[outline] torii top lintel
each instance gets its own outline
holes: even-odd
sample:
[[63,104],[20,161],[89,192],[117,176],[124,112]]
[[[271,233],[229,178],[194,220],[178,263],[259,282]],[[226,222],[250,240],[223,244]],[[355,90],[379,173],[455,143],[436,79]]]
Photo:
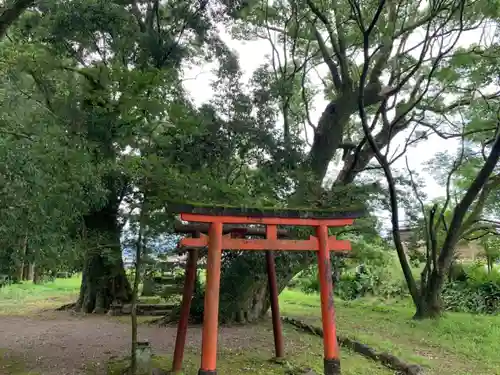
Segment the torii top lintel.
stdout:
[[[296,225],[303,226],[315,226],[320,223],[330,226],[339,226],[352,224],[353,220],[364,215],[364,210],[354,209],[332,210],[289,209],[267,208],[224,206],[208,206],[186,203],[171,203],[167,205],[168,211],[181,214],[181,218],[186,221],[211,222],[219,221],[229,224],[233,223],[238,224]],[[342,224],[339,220],[347,223]],[[188,217],[193,219],[189,221]],[[277,221],[283,221],[278,224]]]
[[[310,250],[318,250],[320,246],[318,236],[312,236],[307,240],[281,240],[277,238],[277,225],[298,226],[313,226],[326,232],[327,227],[338,226],[344,226],[353,224],[355,218],[362,216],[362,211],[318,211],[290,209],[283,210],[239,207],[222,207],[212,206],[208,207],[189,204],[169,204],[169,211],[179,213],[182,220],[192,222],[200,222],[220,225],[225,224],[249,224],[266,225],[266,239],[251,239],[231,238],[231,234],[222,236],[222,250],[266,250],[270,249],[277,250],[295,250],[299,251]],[[204,247],[209,244],[209,236],[201,234],[200,238],[185,238],[181,240],[180,246],[193,248]],[[338,240],[333,236],[326,238],[328,250],[343,251],[352,249],[349,241]]]

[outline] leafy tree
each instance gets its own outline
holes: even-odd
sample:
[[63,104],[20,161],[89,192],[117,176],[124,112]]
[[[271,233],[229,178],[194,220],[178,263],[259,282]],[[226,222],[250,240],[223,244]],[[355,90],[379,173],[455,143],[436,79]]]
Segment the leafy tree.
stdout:
[[[102,199],[103,191],[99,180],[95,178],[98,168],[92,164],[88,144],[82,139],[66,132],[66,127],[55,114],[47,108],[37,87],[36,73],[27,69],[23,71],[20,65],[27,66],[32,58],[26,55],[38,52],[37,48],[19,49],[12,41],[3,40],[2,44],[0,69],[2,73],[0,88],[0,105],[2,114],[0,120],[0,155],[2,162],[0,169],[0,235],[2,264],[11,263],[10,271],[20,280],[23,266],[29,262],[37,265],[35,274],[40,275],[46,270],[54,271],[63,264],[72,263],[78,257],[75,253],[76,243],[70,244],[76,238],[71,236],[75,224],[88,209]],[[67,88],[59,81],[52,88],[64,94]],[[57,99],[63,101],[67,99],[62,94]]]
[[500,259],[500,238],[497,232],[494,234],[490,234],[485,236],[481,238],[480,242],[484,250],[484,254],[487,261],[488,273],[492,272],[494,264]]
[[[208,44],[211,53],[222,45],[214,32],[206,11],[207,2],[193,3],[180,1],[164,4],[154,2],[113,3],[92,0],[68,3],[53,1],[40,3],[31,11],[25,12],[4,42],[8,49],[11,66],[17,68],[16,79],[22,79],[30,94],[36,98],[38,107],[52,117],[61,133],[67,137],[62,147],[57,149],[64,153],[74,148],[76,155],[87,156],[85,162],[91,172],[90,179],[80,179],[78,187],[88,193],[97,185],[102,199],[92,200],[90,196],[70,198],[66,203],[82,202],[89,210],[74,210],[79,216],[76,224],[70,229],[76,238],[80,238],[86,249],[81,294],[76,307],[87,312],[104,312],[113,300],[129,301],[132,292],[123,269],[120,245],[120,232],[123,224],[120,205],[132,189],[129,167],[130,149],[135,152],[142,148],[153,149],[147,141],[155,134],[158,150],[170,126],[191,124],[194,129],[198,113],[185,98],[179,68],[183,60],[197,58],[205,53],[204,46]],[[58,182],[64,180],[65,169],[61,168]],[[45,164],[54,167],[65,159],[58,156],[57,163]],[[46,186],[40,197],[46,197]],[[61,227],[59,232],[68,233]],[[144,174],[152,170],[146,168]]]
[[[457,135],[463,141],[455,159],[450,163],[445,153],[437,156],[440,167],[439,175],[445,177],[442,182],[446,187],[447,194],[444,201],[434,203],[431,207],[425,206],[419,195],[418,191],[414,186],[414,191],[421,204],[423,218],[421,226],[426,249],[425,264],[418,289],[413,276],[405,276],[417,310],[416,318],[437,317],[442,312],[441,292],[445,281],[445,277],[450,271],[450,267],[455,257],[455,250],[460,241],[480,238],[495,229],[488,217],[491,208],[488,204],[496,193],[500,186],[498,163],[500,155],[500,122],[498,118],[498,103],[493,106],[488,101],[476,104],[485,108],[481,122],[483,126],[480,132],[474,129],[477,125],[472,115],[468,123],[464,124]],[[402,265],[408,264],[402,247],[397,220],[398,201],[396,192],[391,191],[391,201],[393,225],[393,237]],[[382,165],[386,165],[386,175],[390,187],[394,185],[390,169],[381,156],[380,161]],[[477,145],[479,145],[481,160],[478,160]],[[411,178],[413,172],[409,171]]]
[[[288,182],[282,183],[277,168],[267,167],[266,171],[250,167],[248,163],[267,164],[261,154],[278,154],[283,159],[283,148],[273,133],[260,131],[264,118],[258,123],[252,113],[251,101],[238,84],[239,73],[234,55],[218,37],[212,22],[223,20],[229,8],[220,3],[175,1],[164,4],[153,1],[123,3],[93,0],[68,3],[53,1],[43,2],[20,18],[16,28],[9,29],[8,42],[14,52],[11,62],[19,68],[19,74],[31,76],[30,89],[35,92],[42,108],[54,116],[63,132],[87,147],[93,179],[81,180],[81,188],[88,189],[96,180],[103,197],[95,201],[81,200],[91,207],[85,212],[80,211],[80,219],[71,230],[86,248],[81,291],[76,308],[88,312],[104,312],[113,300],[130,301],[131,290],[123,269],[120,244],[121,229],[128,217],[127,206],[134,206],[139,175],[148,180],[140,188],[150,201],[150,219],[155,220],[157,233],[168,230],[171,217],[165,213],[165,199],[177,199],[240,202],[250,196],[265,201],[274,201],[273,197],[280,194]],[[217,58],[220,64],[218,81],[214,84],[219,94],[207,105],[197,108],[187,98],[182,85],[181,67],[187,62],[194,63]],[[73,146],[71,140],[65,146],[64,150]]]
[[[476,82],[472,89],[460,75],[450,73],[465,69],[464,56],[481,60],[486,57],[494,61],[494,46],[457,49],[457,42],[465,31],[479,29],[496,17],[496,9],[482,2],[450,1],[425,4],[405,1],[387,2],[366,2],[350,1],[344,4],[294,0],[269,2],[253,1],[238,12],[231,30],[236,38],[268,40],[270,44],[270,57],[255,74],[262,87],[254,91],[268,99],[267,115],[283,123],[282,137],[288,149],[297,149],[298,160],[292,165],[275,161],[287,167],[293,193],[284,196],[281,204],[303,206],[321,203],[323,207],[347,205],[364,197],[358,193],[367,187],[353,190],[353,182],[364,171],[376,168],[370,161],[375,158],[385,171],[408,150],[410,145],[425,141],[431,133],[446,131],[443,119],[449,113],[458,111],[481,100],[476,93],[487,85],[488,79]],[[224,263],[221,284],[221,314],[250,320],[263,315],[268,308],[264,267],[254,254],[241,254]],[[314,259],[306,254],[282,254],[277,259],[279,286],[284,287],[290,279]],[[316,90],[311,86],[319,64],[327,67],[327,76],[321,76],[328,102],[317,124],[313,124],[309,112]],[[337,156],[342,156],[340,171],[331,186],[325,186],[325,177],[331,162]],[[302,126],[310,127],[314,134],[310,148],[303,144],[292,144],[295,135],[301,133]],[[409,134],[405,147],[390,154],[390,145],[397,135]],[[411,272],[401,247],[398,252],[405,276],[411,281]],[[418,296],[417,284],[409,281],[411,295]],[[442,96],[453,93],[454,102],[444,102]],[[360,111],[360,121],[353,117]],[[487,100],[497,95],[484,95]],[[487,70],[488,78],[494,73]],[[424,121],[431,118],[437,121]]]

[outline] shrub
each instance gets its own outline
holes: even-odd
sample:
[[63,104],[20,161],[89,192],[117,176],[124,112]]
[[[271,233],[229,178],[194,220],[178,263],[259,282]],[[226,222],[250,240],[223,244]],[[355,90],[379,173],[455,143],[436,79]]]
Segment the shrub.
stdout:
[[446,310],[451,311],[486,314],[495,314],[500,312],[500,284],[490,281],[486,282],[481,284],[475,285],[468,284],[467,282],[451,282],[445,285],[442,295],[443,302]]
[[449,280],[452,281],[465,281],[468,277],[466,270],[466,267],[461,263],[453,263],[451,267],[450,266],[449,276]]
[[[376,267],[364,267],[364,272],[357,272],[350,270],[342,273],[335,285],[335,294],[344,300],[352,300],[370,295],[385,298],[399,298],[407,295],[408,292],[406,284],[401,278],[392,278],[390,274],[385,269]],[[297,276],[289,286],[300,289],[306,293],[312,293],[319,292],[319,280],[316,266],[314,266]]]
[[500,312],[500,272],[495,269],[488,273],[483,263],[475,263],[469,266],[462,266],[465,272],[467,277],[459,280],[453,280],[445,285],[442,295],[442,299],[446,310],[472,313],[487,314],[495,314]]
[[[368,295],[376,295],[380,294],[386,297],[398,296],[405,293],[400,281],[401,279],[399,268],[397,266],[398,273],[397,277],[391,277],[391,273],[394,271],[393,264],[394,259],[392,250],[388,244],[379,238],[371,238],[367,240],[363,236],[350,234],[344,237],[352,242],[353,250],[349,259],[339,258],[332,259],[339,271],[340,276],[335,281],[335,293],[344,300],[353,300]],[[308,269],[296,276],[289,285],[289,287],[296,288],[308,293],[319,291],[319,284],[317,266],[313,265]],[[362,267],[357,268],[360,264]]]

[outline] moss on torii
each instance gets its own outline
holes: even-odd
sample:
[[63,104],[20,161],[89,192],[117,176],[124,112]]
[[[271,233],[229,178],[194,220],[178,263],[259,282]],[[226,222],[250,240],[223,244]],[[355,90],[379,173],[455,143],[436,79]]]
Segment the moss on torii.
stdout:
[[186,213],[201,214],[219,216],[239,216],[262,217],[304,218],[319,219],[337,219],[350,218],[348,219],[360,218],[366,214],[365,210],[359,206],[352,206],[344,208],[334,209],[287,208],[277,207],[257,207],[222,205],[207,204],[190,202],[167,202],[167,211],[174,213]]

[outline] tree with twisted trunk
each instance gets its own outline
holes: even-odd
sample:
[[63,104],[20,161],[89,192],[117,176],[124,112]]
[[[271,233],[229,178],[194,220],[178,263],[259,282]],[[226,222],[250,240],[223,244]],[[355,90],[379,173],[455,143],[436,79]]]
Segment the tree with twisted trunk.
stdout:
[[[376,158],[384,172],[414,144],[425,141],[430,134],[440,131],[447,114],[462,109],[477,100],[479,91],[488,84],[484,81],[473,89],[460,79],[456,66],[449,68],[448,63],[470,53],[479,59],[484,50],[474,45],[458,49],[457,41],[468,32],[479,29],[496,16],[492,10],[480,11],[467,0],[449,0],[427,3],[402,0],[362,2],[351,0],[346,3],[290,0],[270,2],[264,1],[254,2],[239,13],[235,35],[247,39],[268,40],[270,45],[270,60],[265,67],[276,82],[281,83],[275,93],[276,106],[281,110],[284,141],[288,141],[304,126],[312,129],[314,136],[306,157],[300,168],[303,177],[297,180],[288,204],[298,206],[311,201],[307,195],[312,191],[320,191],[331,162],[339,151],[343,150],[342,161],[332,189],[333,193],[340,186],[350,186],[363,171],[376,168],[369,163]],[[262,317],[269,307],[264,263],[257,255],[243,253],[229,257],[223,264],[220,309],[223,320],[249,321]],[[315,258],[306,254],[279,254],[276,259],[279,288],[283,289],[295,274],[305,268]],[[433,296],[423,298],[401,246],[396,246],[404,275],[420,316],[433,315],[429,310]],[[313,123],[309,111],[314,91],[311,84],[313,74],[318,74],[324,84],[327,103],[317,123]],[[408,137],[404,148],[389,156],[389,147],[396,137],[405,133]],[[439,261],[446,269],[448,257],[442,254]],[[451,246],[456,237],[451,233],[446,246]],[[322,65],[327,72],[324,77],[317,71]],[[459,211],[470,206],[468,195],[466,201]],[[453,100],[443,100],[443,96],[452,94]],[[497,93],[488,95],[486,99],[496,99]],[[462,64],[461,68],[467,69],[471,62]],[[394,229],[396,244],[400,234]],[[355,117],[360,112],[361,122]],[[430,287],[435,292],[439,287]]]

